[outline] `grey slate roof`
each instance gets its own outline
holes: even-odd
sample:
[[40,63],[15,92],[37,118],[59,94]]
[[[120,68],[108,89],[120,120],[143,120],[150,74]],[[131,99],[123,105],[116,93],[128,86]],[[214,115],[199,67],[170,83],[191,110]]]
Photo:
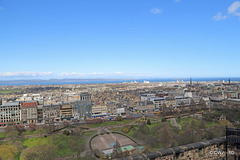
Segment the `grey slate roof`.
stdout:
[[6,102],[6,103],[1,106],[17,106],[21,103],[19,102]]

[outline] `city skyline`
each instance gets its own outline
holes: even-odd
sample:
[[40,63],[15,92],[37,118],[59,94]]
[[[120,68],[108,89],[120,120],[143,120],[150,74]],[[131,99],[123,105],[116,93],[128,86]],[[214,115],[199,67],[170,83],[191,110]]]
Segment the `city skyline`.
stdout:
[[130,1],[124,0],[110,1],[106,0],[76,1],[55,0],[51,1],[9,0],[0,0],[0,51],[1,55],[0,72],[0,80],[33,79],[42,79],[91,78],[166,78],[189,77],[239,77],[240,71],[236,69],[240,55],[238,54],[239,44],[238,40],[240,35],[239,29],[240,25],[240,1],[232,0],[228,1],[222,0],[205,1],[175,0],[164,0],[160,1],[154,0],[136,0]]

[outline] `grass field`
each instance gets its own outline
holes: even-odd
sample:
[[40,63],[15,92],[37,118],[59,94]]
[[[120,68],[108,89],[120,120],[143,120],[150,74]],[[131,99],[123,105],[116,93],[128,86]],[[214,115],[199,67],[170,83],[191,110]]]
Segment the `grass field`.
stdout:
[[112,131],[121,131],[122,128],[120,127],[115,127],[110,129]]
[[40,134],[40,131],[38,130],[31,132],[33,131],[25,130],[27,131],[23,134],[27,135]]
[[[196,120],[197,119],[189,118],[181,118],[181,121],[177,123],[182,127],[182,131],[184,131],[184,125],[187,123],[191,124],[191,123],[194,119],[196,122],[197,125],[199,125],[199,121]],[[152,122],[151,125],[147,125],[150,130],[155,126],[156,126],[161,123],[163,122]],[[213,122],[207,122],[206,124],[207,128],[211,127],[215,125],[217,125],[217,123]],[[132,137],[133,135],[133,129],[132,129],[126,134]],[[136,129],[138,129],[138,126],[136,125],[132,126]],[[171,126],[170,124],[170,120],[167,120],[167,121],[169,125],[170,126]]]
[[215,122],[207,122],[207,128],[211,127],[215,125],[217,125],[217,123]]
[[87,136],[92,136],[94,133],[94,131],[86,131],[82,133],[84,134],[82,135]]
[[152,129],[155,125],[156,127],[159,123],[163,123],[161,122],[152,122],[151,125],[147,125],[149,129]]
[[[78,152],[72,150],[71,147],[71,136],[59,135],[58,135],[54,138],[50,137],[52,136],[46,137],[39,137],[31,138],[24,140],[23,145],[28,148],[32,148],[38,146],[45,145],[47,144],[54,145],[56,149],[56,154],[60,157],[64,157],[74,155]],[[85,140],[83,137],[81,140],[81,144],[83,145],[85,144]]]
[[[180,125],[181,125],[182,129],[185,123],[190,123],[190,125],[192,121],[195,120],[197,125],[199,125],[199,122],[201,121],[198,121],[192,118],[182,118],[180,122],[177,123]],[[218,124],[215,122],[211,122],[207,121],[206,123],[206,127],[208,128],[213,126]]]
[[132,129],[126,134],[129,135],[131,137],[133,137],[133,129]]
[[126,124],[131,122],[134,120],[128,120],[118,121],[114,120],[116,121],[107,121],[100,124],[92,124],[88,125],[90,128],[101,127],[113,125],[117,125]]
[[6,137],[5,133],[0,133],[0,138],[5,138]]
[[10,89],[6,90],[0,90],[0,94],[4,94],[15,93],[20,93],[22,91],[19,89],[15,89],[13,90]]
[[24,141],[23,144],[25,147],[30,148],[41,145],[49,144],[53,142],[52,141],[50,137],[45,137],[47,138],[43,137],[36,137],[32,138],[29,138]]

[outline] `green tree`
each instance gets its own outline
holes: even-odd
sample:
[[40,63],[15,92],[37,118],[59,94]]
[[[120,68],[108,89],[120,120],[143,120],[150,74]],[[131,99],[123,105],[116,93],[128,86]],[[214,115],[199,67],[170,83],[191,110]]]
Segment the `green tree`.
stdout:
[[117,116],[117,119],[118,121],[122,121],[123,120],[121,116]]
[[13,130],[11,131],[6,134],[6,138],[11,142],[14,143],[19,137],[18,132],[15,130]]
[[170,147],[171,144],[173,139],[173,132],[171,128],[169,127],[168,123],[164,122],[166,123],[164,123],[162,128],[158,130],[158,136],[160,140],[160,141],[162,144],[164,148]]
[[149,118],[147,121],[148,126],[149,125],[151,125],[151,122]]
[[206,123],[206,121],[202,120],[201,119],[199,125],[200,129],[206,129],[207,128]]
[[10,160],[14,159],[14,157],[17,153],[18,151],[16,147],[12,145],[1,145],[0,148],[0,160]]
[[82,143],[83,141],[83,132],[81,128],[79,127],[81,126],[77,126],[71,136],[72,139],[71,140],[69,145],[72,151],[76,151],[77,153],[77,159],[81,158],[80,157],[81,152],[84,150],[84,144]]

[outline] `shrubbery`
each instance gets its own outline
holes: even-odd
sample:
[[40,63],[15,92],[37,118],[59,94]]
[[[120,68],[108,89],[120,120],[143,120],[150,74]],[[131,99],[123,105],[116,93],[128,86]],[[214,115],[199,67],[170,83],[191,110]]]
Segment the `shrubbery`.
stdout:
[[132,129],[132,125],[127,125],[123,127],[122,131],[123,133],[127,133]]

